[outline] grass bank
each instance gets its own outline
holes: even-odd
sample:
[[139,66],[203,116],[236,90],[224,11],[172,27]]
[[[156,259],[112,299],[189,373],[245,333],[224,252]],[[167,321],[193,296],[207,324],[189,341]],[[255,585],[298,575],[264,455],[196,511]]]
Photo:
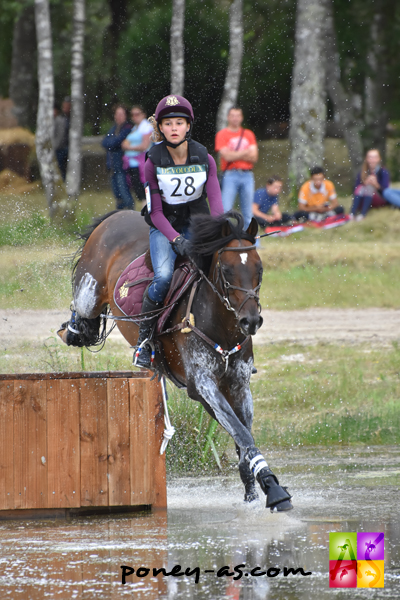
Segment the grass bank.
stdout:
[[[251,386],[254,399],[254,421],[253,430],[256,442],[262,448],[284,448],[289,446],[370,444],[400,444],[400,348],[395,344],[390,347],[349,346],[327,345],[306,346],[281,343],[255,348],[255,357],[258,373],[252,377]],[[180,473],[218,470],[216,454],[224,471],[233,462],[234,444],[221,428],[214,429],[209,418],[198,404],[188,399],[185,393],[169,386],[171,420],[177,432],[170,444],[167,457],[170,472]],[[62,345],[54,334],[44,343],[27,342],[7,349],[0,347],[0,372],[42,372],[76,370],[80,371],[125,370],[131,368],[132,352],[125,344],[109,341],[103,351],[95,353]]]

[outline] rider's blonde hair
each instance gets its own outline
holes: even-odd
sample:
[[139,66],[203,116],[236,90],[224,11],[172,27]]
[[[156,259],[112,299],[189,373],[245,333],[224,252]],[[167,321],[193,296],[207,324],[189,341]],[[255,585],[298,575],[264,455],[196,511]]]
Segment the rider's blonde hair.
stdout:
[[151,139],[155,143],[162,141],[163,138],[162,138],[160,130],[159,130],[157,122],[155,118],[155,115],[153,115],[148,118],[148,120],[151,124],[153,128],[153,131]]

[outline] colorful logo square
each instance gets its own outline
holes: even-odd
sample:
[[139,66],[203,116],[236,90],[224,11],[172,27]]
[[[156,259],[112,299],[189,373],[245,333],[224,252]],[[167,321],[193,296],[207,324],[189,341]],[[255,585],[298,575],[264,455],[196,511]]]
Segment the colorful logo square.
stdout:
[[373,560],[373,561],[380,560],[384,560],[384,532],[357,532],[357,559],[366,561]]
[[384,560],[359,560],[357,563],[357,588],[384,588]]
[[329,560],[329,588],[357,588],[357,560]]
[[341,560],[353,561],[357,560],[357,532],[331,532],[329,535],[329,560],[343,561]]

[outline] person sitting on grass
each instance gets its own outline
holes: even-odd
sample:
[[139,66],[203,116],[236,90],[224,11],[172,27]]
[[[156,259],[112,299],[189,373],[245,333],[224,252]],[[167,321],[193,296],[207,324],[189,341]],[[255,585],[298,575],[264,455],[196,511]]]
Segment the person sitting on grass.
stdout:
[[263,229],[270,226],[274,227],[289,223],[293,219],[288,213],[282,213],[279,208],[278,202],[279,202],[278,196],[282,190],[283,184],[282,179],[277,176],[273,176],[268,179],[265,187],[257,189],[255,192],[252,207],[253,214],[259,225]]
[[339,215],[344,213],[344,208],[338,204],[337,196],[334,185],[331,181],[325,179],[324,168],[315,165],[310,171],[310,179],[302,185],[298,198],[298,204],[299,210],[294,213],[295,220],[303,220],[320,221],[329,216]]
[[382,196],[389,185],[389,174],[387,170],[381,166],[381,157],[379,151],[375,149],[371,149],[367,153],[360,171],[357,176],[354,192],[354,198],[350,215],[350,219],[360,220],[364,219],[368,211],[371,207],[378,208],[387,204],[386,199]]

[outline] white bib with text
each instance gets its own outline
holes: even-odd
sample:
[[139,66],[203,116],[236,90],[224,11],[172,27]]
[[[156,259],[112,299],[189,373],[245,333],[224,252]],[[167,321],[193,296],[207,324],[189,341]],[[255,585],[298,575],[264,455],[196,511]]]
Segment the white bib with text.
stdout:
[[162,199],[167,203],[173,205],[177,205],[193,201],[201,197],[207,178],[207,171],[205,165],[178,166],[164,168],[162,167],[156,167],[156,174],[159,188],[161,192]]

